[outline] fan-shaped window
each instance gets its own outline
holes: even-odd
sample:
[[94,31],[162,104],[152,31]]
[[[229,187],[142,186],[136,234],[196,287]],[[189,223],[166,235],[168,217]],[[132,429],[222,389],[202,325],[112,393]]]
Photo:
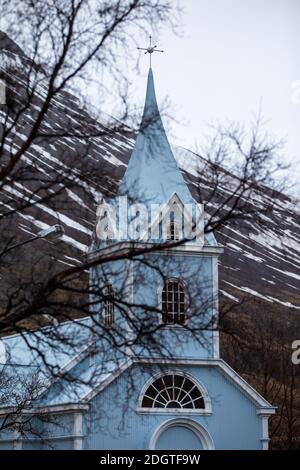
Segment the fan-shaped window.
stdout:
[[111,326],[113,325],[115,320],[114,303],[114,292],[113,288],[111,284],[107,284],[104,288],[103,295],[104,293],[103,310],[103,320],[105,325],[107,326]]
[[184,324],[186,320],[186,294],[184,286],[181,280],[177,279],[169,279],[164,286],[162,292],[162,296],[161,301],[163,316],[163,322],[170,324]]
[[182,408],[187,409],[204,409],[205,407],[203,396],[198,386],[190,379],[181,375],[169,374],[156,379],[147,389],[142,400],[142,408],[163,408],[167,409],[169,408],[178,409]]

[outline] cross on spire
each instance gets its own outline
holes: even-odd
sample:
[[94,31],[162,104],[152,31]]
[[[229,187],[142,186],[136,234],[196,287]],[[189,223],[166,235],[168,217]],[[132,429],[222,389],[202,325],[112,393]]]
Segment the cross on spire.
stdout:
[[149,39],[149,46],[147,48],[143,48],[139,47],[136,49],[145,51],[145,54],[149,54],[150,62],[150,69],[151,67],[151,54],[155,52],[163,52],[165,51],[156,49],[157,47],[157,45],[152,46],[152,37],[150,34]]

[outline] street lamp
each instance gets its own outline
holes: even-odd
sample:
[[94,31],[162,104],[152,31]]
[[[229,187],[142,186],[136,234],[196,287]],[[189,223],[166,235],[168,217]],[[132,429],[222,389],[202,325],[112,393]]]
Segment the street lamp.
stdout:
[[28,239],[18,244],[16,244],[10,247],[6,250],[5,249],[5,254],[10,251],[16,248],[20,247],[33,241],[41,238],[45,238],[54,239],[61,238],[65,232],[63,226],[56,224],[40,231],[35,236]]

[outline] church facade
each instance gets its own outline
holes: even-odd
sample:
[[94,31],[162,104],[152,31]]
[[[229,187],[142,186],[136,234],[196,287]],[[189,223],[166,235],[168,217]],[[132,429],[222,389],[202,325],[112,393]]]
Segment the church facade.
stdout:
[[[39,412],[37,423],[43,438],[35,433],[24,437],[16,432],[3,432],[0,437],[0,449],[130,449],[179,450],[245,449],[266,450],[269,444],[268,419],[276,410],[226,363],[220,357],[217,326],[218,312],[218,258],[223,249],[216,241],[212,233],[204,234],[205,215],[201,206],[196,203],[178,167],[165,133],[155,96],[153,73],[150,67],[143,117],[134,149],[116,197],[109,202],[113,210],[109,217],[107,209],[98,214],[95,236],[87,257],[94,264],[90,271],[90,281],[92,286],[103,282],[103,265],[99,262],[105,256],[118,259],[105,276],[106,301],[99,304],[94,302],[90,315],[101,315],[110,333],[116,335],[116,342],[122,342],[126,330],[123,354],[91,353],[91,345],[98,342],[87,333],[90,318],[59,325],[64,334],[79,337],[87,347],[77,354],[67,349],[51,359],[63,371],[79,379],[76,386],[60,377],[50,381],[33,401],[33,406],[23,414]],[[4,342],[13,354],[18,365],[26,368],[39,367],[28,346],[31,340],[29,333],[27,340],[18,335],[5,338]],[[139,318],[139,326],[145,321],[153,336],[152,341],[144,341],[138,337],[135,318]],[[186,221],[193,230],[193,237],[185,237],[182,225]],[[118,307],[112,299],[123,288],[122,305]],[[9,403],[0,408],[0,420],[5,418],[9,410]],[[123,219],[121,210],[125,200],[130,207]],[[40,419],[40,415],[55,417],[55,425],[51,420]],[[125,304],[135,306],[129,315]],[[89,377],[98,375],[92,386]],[[132,255],[132,250],[140,250],[139,254]]]

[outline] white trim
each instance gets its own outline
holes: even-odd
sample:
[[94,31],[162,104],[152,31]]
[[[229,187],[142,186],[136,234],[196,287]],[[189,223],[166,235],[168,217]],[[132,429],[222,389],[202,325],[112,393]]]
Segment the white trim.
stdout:
[[[206,415],[212,414],[212,404],[207,390],[203,384],[195,377],[191,374],[187,372],[180,369],[172,368],[168,368],[161,372],[156,374],[148,379],[144,385],[140,393],[138,401],[138,406],[136,411],[140,413],[148,413],[161,414],[176,413]],[[174,409],[152,408],[148,408],[142,407],[142,401],[145,394],[149,386],[156,380],[169,374],[178,375],[185,377],[192,381],[199,389],[202,395],[204,401],[205,407],[204,409],[192,409],[182,408]]]
[[[262,408],[257,410],[257,415],[261,417],[262,423],[262,437],[260,440],[262,444],[262,450],[268,450],[269,448],[269,444],[270,440],[269,435],[268,421],[271,414],[269,410],[264,409],[266,408]],[[275,408],[272,413],[275,414]]]
[[[150,232],[155,232],[157,228],[160,224],[163,219],[168,216],[171,211],[181,212],[182,219],[184,220],[184,215],[187,219],[187,214],[184,213],[184,204],[179,197],[175,191],[164,205],[160,206],[159,214],[150,226]],[[201,214],[199,220],[200,220],[199,224],[203,222],[203,227],[201,235],[201,239],[200,243],[193,241],[192,245],[197,251],[201,251],[204,244],[204,206],[205,205],[201,204],[202,208]],[[149,236],[149,228],[147,228],[139,241],[143,242],[147,241]],[[171,243],[177,240],[166,239],[168,240],[162,239],[161,243],[169,242]],[[195,201],[188,204],[190,205],[194,205],[195,208],[201,205]],[[188,239],[185,243],[181,243],[184,249],[188,249],[186,245],[190,243]],[[193,225],[193,221],[190,216],[188,219],[192,227]],[[159,243],[152,238],[150,243]],[[176,204],[176,209],[173,208],[174,204]],[[171,249],[177,249],[175,247]]]
[[222,359],[216,361],[219,369],[228,379],[232,381],[232,383],[236,384],[241,391],[246,393],[253,402],[261,407],[265,408],[265,414],[274,414],[275,407],[274,407],[247,382],[235,371]]
[[[19,451],[17,450],[22,450],[22,437],[20,431],[16,430],[14,430],[14,438],[12,439],[13,449],[14,450]],[[1,443],[3,441],[1,440],[0,440]]]
[[74,436],[73,449],[76,450],[82,450],[83,448],[83,416],[82,412],[76,412],[75,414],[74,412],[73,432]]
[[261,415],[262,425],[262,436],[261,440],[262,446],[262,450],[268,450],[269,448],[269,444],[270,438],[269,440],[268,424],[269,416],[263,415]]
[[[214,367],[239,388],[242,392],[246,394],[258,408],[263,410],[266,415],[271,415],[275,413],[276,407],[273,406],[265,399],[222,359],[208,359],[206,360],[190,358],[191,359],[173,358],[172,359],[160,358],[132,357],[116,368],[109,377],[82,398],[82,402],[90,401],[93,398],[133,364],[158,364],[177,365],[200,366]],[[44,412],[51,410],[62,412],[76,409],[76,407],[84,409],[84,405],[65,404],[67,405],[50,405],[43,408]],[[7,414],[7,409],[2,408],[0,410],[0,414]],[[32,410],[33,414],[37,412],[36,410]]]
[[[30,414],[36,415],[51,412],[58,414],[67,412],[71,412],[79,410],[87,411],[89,408],[89,404],[66,404],[64,405],[49,405],[41,407],[37,407],[30,409],[26,410],[26,409],[22,410],[21,414],[24,415],[32,415]],[[15,408],[11,407],[4,408],[0,408],[0,416],[5,415],[9,413],[15,413]]]
[[205,245],[201,247],[201,251],[193,245],[184,244],[186,245],[179,245],[172,248],[162,247],[162,249],[157,251],[157,253],[162,254],[168,254],[172,251],[176,255],[194,256],[198,254],[200,256],[218,256],[224,252],[224,248],[221,246],[217,246]]
[[207,429],[197,422],[193,420],[189,419],[179,418],[168,420],[159,425],[152,435],[149,445],[149,450],[155,450],[157,442],[161,434],[166,430],[172,427],[177,426],[181,426],[189,429],[195,433],[199,439],[202,444],[203,448],[202,450],[212,450],[215,448],[213,440]]
[[89,356],[90,350],[93,345],[89,344],[81,351],[81,352],[76,355],[60,369],[60,373],[58,376],[54,377],[49,377],[51,378],[45,380],[45,382],[41,388],[41,390],[37,393],[35,398],[39,397],[54,384],[62,378],[64,374],[68,372],[74,368],[79,362]]
[[[186,280],[180,277],[176,276],[171,276],[164,279],[165,280],[160,280],[157,290],[157,304],[160,311],[159,316],[159,324],[166,328],[172,328],[170,329],[176,328],[183,329],[188,322],[188,313],[191,302],[190,301],[190,296],[188,288],[188,284]],[[167,282],[170,281],[179,281],[182,285],[184,289],[185,301],[185,310],[184,314],[185,316],[185,320],[184,324],[176,323],[168,323],[163,321],[162,300],[162,292]]]
[[[201,256],[206,255],[212,256],[210,255],[218,256],[225,251],[222,245],[215,246],[209,245],[198,246],[190,244],[180,244],[168,247],[168,243],[162,243],[131,241],[125,241],[123,242],[117,242],[107,247],[104,247],[96,251],[85,254],[85,257],[88,262],[96,262],[98,258],[103,258],[103,256],[108,256],[117,254],[120,256],[124,256],[128,254],[131,254],[133,258],[139,254],[139,250],[146,254],[149,252],[162,255],[165,254],[167,255],[171,252],[177,255],[182,255],[180,254],[196,256],[197,254]],[[161,246],[157,250],[153,249],[158,246]]]
[[[127,276],[125,282],[125,286],[124,293],[125,299],[128,298],[128,304],[134,304],[134,267],[132,258],[125,261],[127,268]],[[134,334],[132,325],[134,324],[134,315],[129,307],[127,311],[129,321],[125,321],[126,325],[128,345],[127,343],[126,348],[126,355],[131,357],[132,353],[132,349],[129,345]],[[131,320],[132,326],[130,323]]]
[[61,413],[70,412],[81,410],[84,411],[88,411],[89,409],[89,405],[87,404],[76,404],[68,403],[70,404],[60,405],[50,405],[39,408],[36,408],[31,411],[32,410],[27,411],[30,413],[31,412],[35,414],[36,410],[40,413],[46,413],[50,411],[51,411],[57,414]]
[[[62,435],[52,436],[48,435],[45,437],[26,437],[26,442],[30,442],[53,441],[57,441],[64,440],[68,441],[73,440],[78,436],[76,436],[72,434],[67,434],[69,435]],[[4,440],[0,440],[0,443],[5,442],[10,442],[12,441]]]
[[274,414],[276,408],[274,407],[266,400],[222,359],[209,359],[205,360],[189,358],[191,359],[173,358],[172,359],[160,358],[132,357],[118,368],[105,380],[97,387],[86,395],[82,400],[85,401],[89,401],[129,367],[134,364],[158,364],[198,366],[203,366],[214,367],[239,388],[241,392],[247,395],[258,408],[263,408],[266,414]]
[[102,383],[97,386],[83,397],[82,400],[84,402],[90,401],[92,399],[105,388],[117,378],[126,370],[136,362],[133,357],[132,357],[128,359],[113,371],[110,376],[105,379]]
[[220,356],[219,339],[219,333],[218,329],[219,315],[219,309],[218,286],[218,258],[212,258],[212,279],[213,285],[212,289],[213,301],[212,300],[213,306],[212,312],[213,318],[213,329],[212,333],[213,337],[213,358],[218,360]]
[[219,359],[220,355],[220,351],[219,344],[220,343],[219,336],[219,332],[217,329],[213,329],[213,355],[214,359]]
[[[140,241],[143,242],[147,241],[149,236],[149,229],[150,227],[150,233],[155,231],[155,230],[160,224],[162,220],[162,215],[166,216],[171,209],[172,202],[177,204],[179,205],[181,210],[182,210],[183,206],[183,204],[181,200],[175,191],[164,205],[159,205],[159,211],[158,215],[150,226],[141,237]],[[155,239],[151,239],[153,244],[154,240]]]
[[107,279],[101,288],[103,293],[106,298],[101,300],[101,305],[99,309],[99,320],[102,325],[106,328],[113,328],[116,323],[116,312],[115,295],[116,291],[114,287],[113,282],[109,279]]
[[[248,396],[261,412],[262,409],[265,415],[271,415],[275,413],[276,407],[273,406],[265,399],[222,359],[208,359],[204,360],[191,358],[187,359],[179,358],[171,358],[173,359],[161,358],[131,357],[117,368],[114,372],[100,384],[82,398],[82,404],[49,405],[44,407],[31,410],[24,410],[23,413],[30,413],[34,414],[44,412],[52,411],[58,413],[68,411],[72,411],[80,409],[84,410],[88,410],[88,406],[87,402],[93,398],[133,364],[155,364],[178,365],[198,366],[209,367],[214,367],[233,383],[237,385],[240,390]],[[14,409],[11,407],[6,408],[0,408],[0,415],[6,414]]]
[[134,260],[131,259],[127,260],[128,268],[128,275],[126,281],[127,281],[126,286],[129,290],[128,296],[130,301],[133,303],[134,297],[134,282],[133,265],[133,261]]
[[159,359],[143,358],[139,357],[133,362],[142,363],[173,364],[177,364],[193,366],[205,366],[214,367],[222,373],[229,380],[233,383],[252,400],[256,406],[264,409],[265,414],[274,414],[275,407],[274,407],[266,400],[236,372],[222,359],[208,359],[206,360],[174,358],[170,359],[165,359],[163,358]]
[[270,416],[268,415],[273,414],[277,413],[276,412],[277,407],[272,407],[273,411],[272,413],[270,413],[270,412],[269,408],[264,408],[266,407],[262,408],[261,408],[257,410],[257,415],[260,416]]
[[269,437],[268,428],[268,421],[269,417],[267,416],[263,416],[262,419],[262,434],[263,436],[261,440],[262,444],[262,450],[268,450],[269,446],[269,441],[270,441]]
[[136,412],[140,415],[150,415],[148,414],[155,415],[190,415],[195,416],[193,415],[202,416],[210,416],[213,414],[205,409],[204,409],[172,408],[146,408],[138,407],[137,409],[136,407]]

